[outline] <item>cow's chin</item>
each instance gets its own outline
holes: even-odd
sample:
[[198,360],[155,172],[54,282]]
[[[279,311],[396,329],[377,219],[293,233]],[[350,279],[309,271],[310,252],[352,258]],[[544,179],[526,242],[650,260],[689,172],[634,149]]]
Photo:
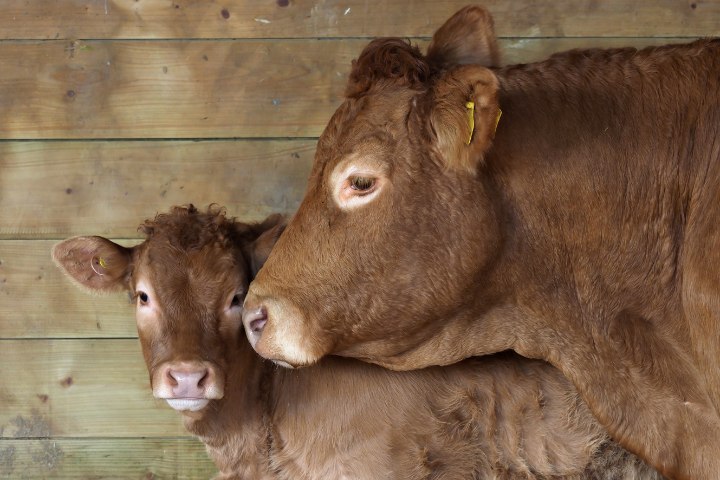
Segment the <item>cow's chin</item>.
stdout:
[[288,369],[295,369],[307,367],[316,364],[322,357],[322,355],[318,356],[314,355],[298,355],[297,351],[286,352],[279,348],[275,348],[269,352],[260,345],[259,348],[255,348],[256,353],[257,353],[266,360],[271,362],[276,366]]
[[317,347],[314,343],[302,341],[303,336],[300,335],[292,336],[285,335],[281,336],[272,331],[264,332],[260,338],[249,336],[251,345],[260,356],[271,361],[276,365],[286,368],[298,368],[310,366],[320,360],[324,354],[329,352],[318,352]]
[[177,411],[182,413],[189,412],[199,412],[205,408],[209,404],[210,400],[202,398],[192,399],[176,399],[168,398],[166,400],[169,406]]
[[276,365],[285,368],[292,369],[296,368],[296,367],[284,361],[280,360],[270,360]]

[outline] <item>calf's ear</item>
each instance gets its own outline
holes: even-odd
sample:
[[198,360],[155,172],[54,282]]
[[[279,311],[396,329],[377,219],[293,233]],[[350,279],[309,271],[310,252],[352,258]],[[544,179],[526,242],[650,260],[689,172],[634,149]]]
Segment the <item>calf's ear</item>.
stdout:
[[440,69],[455,65],[475,64],[489,67],[499,65],[499,54],[492,16],[485,8],[475,5],[465,7],[457,12],[436,31],[428,48],[427,57],[428,62],[435,68]]
[[97,236],[84,236],[70,238],[55,245],[52,250],[52,257],[56,265],[79,287],[91,293],[103,293],[121,290],[127,288],[127,279],[130,267],[132,249],[121,246],[107,239]]
[[276,214],[270,216],[259,225],[263,232],[247,247],[248,256],[250,261],[251,273],[252,278],[254,278],[267,259],[273,247],[281,234],[284,230],[287,223],[286,217]]
[[431,135],[435,150],[447,167],[453,169],[461,169],[473,173],[477,170],[492,142],[501,112],[498,103],[498,81],[493,72],[486,68],[474,65],[467,65],[454,68],[440,77],[429,93],[431,102],[429,118]]

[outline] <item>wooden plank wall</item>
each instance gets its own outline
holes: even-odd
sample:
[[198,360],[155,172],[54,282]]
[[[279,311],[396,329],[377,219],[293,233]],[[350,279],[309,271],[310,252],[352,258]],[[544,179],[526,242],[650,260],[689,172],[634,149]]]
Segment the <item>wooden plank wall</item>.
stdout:
[[[5,0],[0,11],[0,370],[0,478],[207,478],[214,470],[199,442],[186,435],[176,414],[152,397],[137,341],[131,307],[123,296],[93,298],[76,291],[50,263],[49,249],[56,240],[78,234],[100,234],[132,243],[139,222],[174,204],[217,202],[242,219],[257,220],[274,211],[293,212],[301,198],[317,137],[341,99],[347,67],[370,37],[389,35],[408,37],[425,46],[434,29],[468,0],[55,0]],[[552,52],[573,47],[661,44],[720,34],[720,0],[578,0],[489,0],[507,63],[541,59]]]

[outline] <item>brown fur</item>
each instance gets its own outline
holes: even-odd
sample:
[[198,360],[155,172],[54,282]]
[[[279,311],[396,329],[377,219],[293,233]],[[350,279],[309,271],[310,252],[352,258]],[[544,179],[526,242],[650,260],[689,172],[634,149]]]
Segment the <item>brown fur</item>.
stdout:
[[[233,292],[246,290],[251,274],[251,257],[258,255],[261,263],[276,240],[277,216],[259,225],[247,225],[226,219],[220,209],[202,213],[192,208],[177,208],[143,224],[147,239],[129,252],[132,263],[127,263],[128,290],[135,291],[138,276],[153,287],[152,299],[164,313],[151,331],[139,326],[140,339],[152,381],[156,378],[153,370],[167,359],[212,362],[223,377],[225,395],[198,412],[184,412],[186,428],[201,438],[225,479],[393,479],[648,478],[660,478],[657,474],[606,436],[568,381],[558,371],[543,362],[524,359],[510,353],[414,372],[393,372],[350,359],[328,358],[311,368],[295,371],[279,369],[255,354],[240,330],[239,319],[223,310],[227,299]],[[63,252],[83,242],[76,238],[60,243],[54,250],[62,268]]]
[[[489,69],[468,62],[466,45],[492,45],[470,7],[458,13],[437,33],[425,58],[408,47],[396,56],[403,79],[356,73],[349,85],[363,84],[363,95],[346,98],[322,135],[305,198],[252,286],[245,304],[246,318],[259,309],[268,313],[263,332],[246,330],[258,353],[299,367],[334,352],[402,370],[452,363],[469,356],[513,349],[524,356],[548,360],[573,382],[597,418],[620,443],[672,478],[715,478],[720,470],[720,282],[715,267],[720,264],[720,191],[720,40],[700,40],[689,44],[642,49],[579,50],[557,54],[543,62]],[[370,203],[345,211],[331,198],[334,166],[351,156],[371,158],[382,167],[365,174],[383,178],[382,188]],[[469,125],[461,110],[467,99],[481,104],[471,145],[463,145]],[[384,42],[398,49],[397,39],[379,40],[362,56],[385,64],[387,55],[377,56]],[[425,83],[408,85],[412,67],[424,63],[416,77]],[[480,65],[497,54],[478,50],[474,59]],[[495,107],[504,111],[493,139]]]
[[358,59],[353,61],[349,80],[346,90],[346,97],[358,97],[367,93],[371,87],[380,88],[377,83],[395,83],[406,86],[409,88],[422,87],[430,76],[430,68],[417,47],[413,47],[406,41],[399,39],[378,39],[369,44]]

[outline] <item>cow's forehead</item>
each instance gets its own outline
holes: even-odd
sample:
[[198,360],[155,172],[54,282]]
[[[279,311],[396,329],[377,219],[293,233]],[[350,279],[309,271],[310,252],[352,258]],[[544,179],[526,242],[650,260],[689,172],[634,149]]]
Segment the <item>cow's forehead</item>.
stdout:
[[332,160],[339,161],[349,155],[358,153],[371,152],[379,154],[387,147],[391,148],[398,139],[408,135],[406,125],[408,114],[419,91],[406,88],[395,87],[372,92],[359,98],[347,98],[333,117],[318,143],[318,159],[323,162]]

